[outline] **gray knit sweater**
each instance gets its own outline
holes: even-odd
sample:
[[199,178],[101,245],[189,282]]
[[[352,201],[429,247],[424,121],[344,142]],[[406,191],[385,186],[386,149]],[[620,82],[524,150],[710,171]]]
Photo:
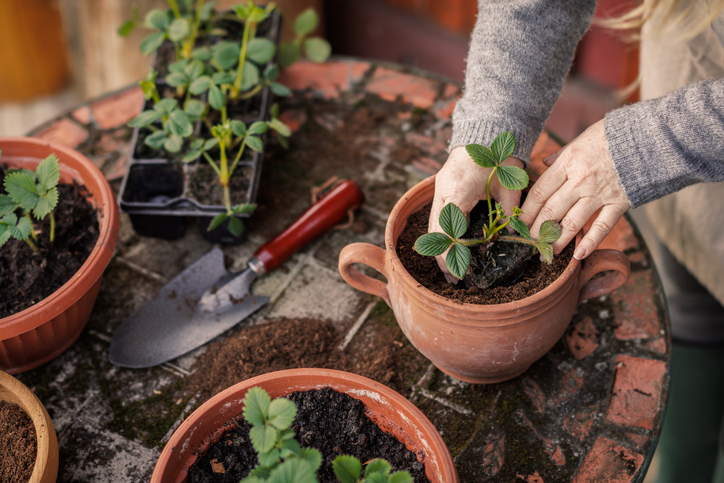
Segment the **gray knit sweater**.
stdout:
[[[513,155],[528,163],[532,149],[559,94],[577,43],[587,28],[595,10],[595,0],[479,0],[479,14],[472,36],[467,62],[464,93],[453,114],[453,133],[449,149],[470,143],[490,144],[496,135],[505,131],[513,131],[518,144]],[[619,176],[633,208],[698,182],[724,181],[724,79],[697,82],[660,98],[623,107],[607,114],[605,120],[606,139]]]

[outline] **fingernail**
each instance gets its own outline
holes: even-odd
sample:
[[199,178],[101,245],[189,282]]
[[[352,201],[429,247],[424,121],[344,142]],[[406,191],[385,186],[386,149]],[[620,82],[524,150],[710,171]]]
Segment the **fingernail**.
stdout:
[[578,260],[583,260],[587,255],[587,251],[585,247],[579,246],[574,253],[574,258]]

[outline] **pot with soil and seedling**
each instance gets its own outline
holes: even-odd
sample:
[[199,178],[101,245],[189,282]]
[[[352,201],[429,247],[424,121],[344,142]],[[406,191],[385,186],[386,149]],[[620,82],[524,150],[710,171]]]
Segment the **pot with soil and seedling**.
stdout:
[[31,138],[0,138],[0,180],[0,291],[4,294],[0,301],[0,368],[11,373],[18,373],[38,366],[58,356],[77,339],[89,318],[100,287],[101,277],[114,251],[119,229],[119,215],[112,190],[102,174],[92,162],[76,151]]
[[[553,254],[549,244],[559,237],[559,230],[553,222],[548,222],[537,240],[532,239],[526,227],[518,218],[518,209],[509,218],[488,198],[488,210],[479,210],[483,221],[471,222],[472,229],[468,231],[465,216],[449,204],[441,215],[441,225],[446,233],[427,233],[427,218],[423,215],[433,200],[435,178],[431,177],[413,187],[397,202],[388,219],[385,234],[385,249],[364,242],[346,246],[340,254],[339,269],[344,279],[355,288],[381,297],[390,305],[402,330],[415,347],[442,371],[460,380],[475,383],[497,383],[516,377],[553,347],[565,331],[579,302],[607,294],[623,285],[629,277],[629,261],[623,253],[612,250],[597,250],[583,261],[572,258],[572,250],[564,251],[569,259],[559,257],[550,265],[544,260]],[[505,135],[489,149],[476,145],[468,146],[467,150],[475,161],[492,168],[502,182],[515,189],[523,189],[529,180],[521,172],[499,164],[513,151]],[[424,284],[409,272],[420,262],[425,272],[438,274],[439,270],[432,256],[441,254],[449,248],[446,264],[452,273],[463,279],[457,286]],[[368,265],[386,277],[387,284],[362,274],[351,266],[356,263]],[[547,273],[552,282],[535,285],[536,278]],[[519,236],[504,235],[507,224],[518,230]],[[475,297],[459,297],[458,291],[474,292]],[[418,218],[417,233],[411,233],[414,218]],[[550,266],[560,266],[560,270],[550,277]],[[508,256],[517,260],[511,263],[502,263]],[[521,292],[521,283],[533,288]],[[594,279],[594,275],[606,271],[613,271]],[[485,299],[484,295],[494,292],[496,297]],[[412,253],[412,245],[423,254]],[[574,241],[578,243],[583,236],[579,233]],[[484,271],[485,276],[476,275],[475,271]],[[506,302],[498,302],[504,294]],[[503,285],[495,288],[494,281]]]
[[[435,428],[419,409],[396,392],[372,380],[346,372],[322,369],[293,369],[258,376],[231,387],[206,402],[182,423],[165,446],[151,479],[152,483],[186,481],[214,481],[214,477],[238,476],[246,481],[289,481],[275,479],[288,472],[309,478],[300,481],[320,481],[384,481],[397,482],[408,481],[406,471],[417,481],[459,482],[450,453]],[[366,464],[363,477],[361,460]]]

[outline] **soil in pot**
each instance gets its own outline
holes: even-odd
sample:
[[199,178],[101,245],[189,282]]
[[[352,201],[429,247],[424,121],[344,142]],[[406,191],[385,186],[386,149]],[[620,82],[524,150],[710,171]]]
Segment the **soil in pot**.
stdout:
[[[27,308],[49,296],[64,284],[77,272],[93,250],[99,235],[99,228],[96,211],[86,199],[90,194],[84,186],[73,184],[58,184],[59,200],[54,212],[56,222],[54,243],[49,243],[50,217],[46,217],[36,228],[38,235],[38,247],[42,255],[36,255],[25,242],[14,239],[9,240],[0,250],[0,318],[7,317]],[[5,169],[0,166],[0,180],[5,178]],[[0,188],[0,193],[4,193],[4,189]]]
[[[292,427],[301,446],[316,448],[322,453],[322,464],[318,472],[318,478],[321,483],[338,482],[332,469],[332,461],[339,455],[346,454],[354,456],[364,463],[375,458],[383,458],[390,462],[394,471],[408,470],[416,483],[429,482],[425,474],[424,465],[417,461],[417,456],[391,435],[382,431],[366,414],[366,409],[363,402],[329,388],[317,390],[295,392],[287,397],[296,404],[298,412]],[[189,482],[194,483],[217,483],[236,482],[245,477],[258,462],[248,435],[250,427],[240,414],[235,420],[235,426],[224,434],[220,440],[210,446],[207,452],[189,472]]]
[[[189,195],[201,203],[207,205],[224,205],[224,195],[223,188],[219,183],[219,178],[215,170],[206,162],[201,160],[194,169],[190,177],[189,186]],[[229,181],[229,187],[232,206],[239,204],[248,202],[248,195],[253,168],[249,166],[241,165],[237,165]]]
[[35,465],[37,450],[37,439],[35,429],[31,418],[18,405],[5,401],[0,401],[0,483],[23,483],[29,481]]
[[526,264],[524,271],[513,284],[483,289],[476,286],[467,287],[463,282],[453,285],[447,282],[438,266],[435,258],[420,255],[413,249],[416,238],[427,232],[431,204],[410,216],[404,230],[399,236],[396,248],[399,259],[410,275],[424,287],[447,298],[463,303],[486,304],[500,304],[523,299],[540,291],[555,281],[564,271],[573,255],[574,245],[573,241],[549,264],[540,261],[538,256],[531,257]]

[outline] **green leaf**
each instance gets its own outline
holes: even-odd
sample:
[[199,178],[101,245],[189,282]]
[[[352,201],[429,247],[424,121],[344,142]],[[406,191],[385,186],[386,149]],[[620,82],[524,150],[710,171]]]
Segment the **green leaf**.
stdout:
[[268,417],[268,423],[280,430],[289,428],[295,417],[297,412],[295,404],[290,400],[283,398],[277,398],[270,402]]
[[332,464],[333,470],[340,483],[356,483],[361,475],[362,466],[360,462],[357,458],[347,455],[341,455],[334,459]]
[[175,42],[179,42],[183,40],[190,35],[191,31],[191,27],[188,19],[182,18],[177,18],[172,22],[168,28],[168,33],[169,39]]
[[10,228],[9,226],[5,224],[0,220],[0,247],[2,247],[11,237]]
[[199,149],[195,150],[192,150],[186,153],[182,159],[183,162],[186,163],[191,162],[197,159],[202,155],[202,151]]
[[298,442],[293,438],[289,438],[281,440],[279,446],[282,458],[287,458],[291,456],[299,456],[301,452],[301,448]]
[[[226,214],[226,213],[222,213],[213,218],[207,229],[207,231],[211,231],[215,229],[219,226],[226,220],[230,217]],[[245,418],[246,418],[248,422],[250,420],[248,419],[245,414]]]
[[193,132],[193,126],[188,114],[182,110],[176,109],[169,116],[167,124],[168,130],[171,134],[183,137],[189,137]]
[[552,245],[548,243],[538,241],[536,243],[536,247],[544,261],[549,264],[552,262],[554,254]]
[[223,70],[228,70],[237,65],[240,53],[240,46],[234,42],[223,41],[216,44],[212,49],[214,62]]
[[384,475],[380,473],[374,473],[367,477],[365,478],[364,482],[367,483],[387,483],[387,475]]
[[251,13],[251,5],[239,4],[232,6],[232,9],[240,19],[244,20],[248,19]]
[[[277,435],[277,429],[271,426],[265,425],[254,426],[250,429],[249,436],[253,446],[257,452],[266,452],[272,449],[276,443]],[[230,218],[230,221],[234,219],[236,218]]]
[[475,163],[482,167],[486,168],[490,168],[494,167],[498,164],[491,150],[484,146],[477,144],[468,144],[465,148],[468,153]]
[[415,483],[412,477],[408,471],[398,471],[391,474],[388,479],[388,483]]
[[15,202],[24,210],[30,210],[35,207],[39,199],[39,194],[34,180],[28,175],[24,173],[16,172],[6,176],[4,184],[7,193],[11,198]]
[[17,224],[8,228],[13,238],[20,240],[24,240],[28,238],[32,231],[32,224],[26,217],[22,217],[17,220]]
[[280,458],[282,455],[280,450],[274,448],[268,452],[264,453],[258,453],[259,465],[265,467],[274,467],[278,463]]
[[263,73],[264,78],[270,81],[274,81],[275,80],[279,77],[280,73],[278,66],[274,64],[271,64],[265,68],[264,75]]
[[556,241],[561,235],[561,229],[560,224],[551,220],[545,220],[542,224],[539,230],[539,234],[538,239],[539,242],[552,243]]
[[53,153],[48,156],[40,162],[36,169],[36,177],[41,191],[46,191],[54,187],[56,187],[60,179],[60,169],[58,157]]
[[222,110],[226,103],[226,97],[219,87],[215,85],[211,85],[209,89],[208,97],[208,101],[211,106],[212,107],[217,110]]
[[189,116],[193,116],[198,117],[202,115],[206,106],[204,103],[196,99],[190,99],[185,103],[184,110]]
[[322,461],[322,457],[321,453],[317,450],[313,448],[302,448],[300,454],[300,458],[308,463],[312,469],[316,471],[321,465]]
[[272,59],[275,53],[275,46],[273,42],[265,38],[254,38],[248,43],[247,50],[247,58],[258,64],[264,64]]
[[49,190],[47,195],[39,199],[37,205],[32,211],[32,212],[36,219],[41,220],[50,213],[57,203],[58,196],[56,188],[52,188],[54,189]]
[[510,224],[516,231],[520,235],[525,238],[530,239],[531,237],[529,229],[525,223],[516,216],[510,218]]
[[245,405],[243,411],[243,415],[246,421],[254,426],[265,425],[269,412],[269,407],[271,403],[271,399],[268,394],[264,389],[257,387],[252,387],[247,392],[245,398]]
[[249,90],[258,84],[260,75],[258,67],[254,64],[250,62],[246,61],[244,67],[242,74],[241,85],[241,90],[245,91]]
[[157,50],[162,44],[165,39],[165,32],[155,32],[146,37],[142,42],[140,46],[140,50],[143,55],[147,55]]
[[188,77],[191,81],[195,80],[204,74],[205,68],[204,64],[197,60],[191,60],[188,64],[184,70],[184,72]]
[[317,27],[318,21],[318,17],[314,9],[310,8],[304,11],[295,19],[294,26],[294,32],[299,36],[303,36],[313,31]]
[[155,103],[153,109],[163,115],[167,115],[171,113],[178,105],[177,100],[172,98],[168,98],[158,101],[160,102]]
[[201,76],[192,82],[189,88],[189,92],[194,95],[198,95],[207,90],[213,83],[211,77],[207,76]]
[[269,123],[269,127],[270,127],[280,135],[287,137],[291,136],[291,131],[289,127],[277,118],[273,118]]
[[316,472],[306,461],[296,458],[292,458],[273,469],[270,473],[268,481],[272,483],[307,483],[316,482]]
[[191,58],[195,60],[203,61],[203,62],[211,60],[212,56],[212,52],[210,47],[205,46],[203,47],[199,47],[193,50],[191,54]]
[[279,55],[279,64],[283,67],[288,67],[299,59],[301,52],[300,45],[294,42],[285,42],[280,46]]
[[497,175],[499,180],[504,187],[509,190],[522,190],[528,185],[529,181],[528,174],[521,168],[514,166],[502,166],[498,166]]
[[246,214],[251,213],[255,211],[257,207],[257,204],[253,203],[249,204],[240,204],[233,208],[233,213],[238,214]]
[[275,103],[276,104],[273,104],[270,111],[272,119],[273,118],[278,118],[279,116],[280,111],[279,104]]
[[172,73],[185,73],[185,70],[188,65],[189,64],[187,59],[181,59],[169,65],[168,70]]
[[448,236],[442,233],[427,233],[422,235],[415,241],[414,248],[420,255],[427,256],[438,256],[445,252],[453,242]]
[[183,86],[188,85],[189,79],[185,73],[179,72],[169,73],[166,77],[166,81],[170,86],[175,87]]
[[449,251],[445,261],[447,267],[451,274],[460,279],[464,278],[470,264],[471,256],[470,250],[465,246],[459,243],[455,243]]
[[119,36],[125,37],[129,35],[135,27],[135,21],[131,20],[127,20],[129,21],[125,21],[118,29],[117,32]]
[[0,195],[0,218],[2,218],[9,214],[13,213],[18,207],[18,204],[13,201],[9,196],[5,195]]
[[268,129],[268,124],[262,121],[257,121],[250,125],[248,129],[248,134],[251,135],[256,135],[265,133]]
[[365,469],[365,478],[366,478],[375,473],[380,473],[384,475],[388,475],[391,470],[391,466],[390,463],[383,459],[378,458],[373,460],[368,463]]
[[504,132],[496,137],[491,146],[491,151],[498,161],[501,162],[511,155],[515,149],[515,136],[510,132]]
[[142,89],[145,99],[149,100],[153,98],[153,96],[157,91],[154,80],[143,80],[138,83]]
[[203,150],[207,151],[217,146],[218,146],[219,142],[217,138],[213,138],[208,140],[204,143]]
[[328,41],[319,37],[315,37],[304,40],[304,46],[306,55],[311,61],[319,63],[325,62],[329,57],[331,53],[331,47]]
[[292,96],[292,92],[290,89],[283,85],[275,82],[271,82],[270,86],[273,93],[278,96],[283,97],[288,97]]
[[246,125],[241,121],[239,121],[233,120],[235,121],[231,121],[231,128],[233,133],[237,136],[245,136],[247,133]]
[[247,136],[246,139],[247,146],[251,149],[257,152],[262,152],[263,150],[263,143],[260,138],[253,136]]
[[183,137],[176,135],[171,135],[170,137],[166,138],[163,144],[164,149],[170,153],[175,153],[180,151],[183,145]]
[[213,83],[217,85],[230,84],[234,83],[234,75],[230,73],[226,72],[219,72],[212,75]]
[[227,227],[228,231],[235,236],[240,236],[244,231],[244,225],[243,221],[236,217],[230,217]]
[[148,110],[142,112],[127,124],[131,127],[144,127],[149,125],[161,119],[162,115],[160,112],[153,110]]
[[144,24],[147,28],[151,29],[155,29],[164,30],[169,27],[170,21],[169,14],[167,11],[159,9],[151,9],[146,15],[144,20]]
[[439,222],[441,227],[448,235],[454,239],[457,239],[463,236],[467,230],[467,221],[465,216],[461,210],[453,203],[450,203],[444,206],[440,214]]
[[148,136],[144,139],[144,143],[148,146],[154,149],[161,149],[163,146],[168,136],[165,131],[158,131]]

